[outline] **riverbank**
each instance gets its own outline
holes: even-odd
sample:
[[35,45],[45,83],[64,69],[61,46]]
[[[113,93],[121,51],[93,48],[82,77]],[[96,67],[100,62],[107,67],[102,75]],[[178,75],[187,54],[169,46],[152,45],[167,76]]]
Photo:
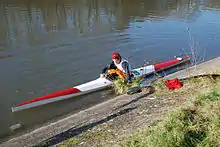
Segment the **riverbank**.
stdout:
[[[170,92],[163,84],[163,79],[156,83],[153,89],[142,92],[131,96],[123,95],[102,103],[90,108],[48,125],[35,130],[31,132],[10,140],[0,145],[1,146],[31,146],[40,145],[44,146],[59,145],[97,146],[115,145],[119,145],[121,141],[128,137],[131,134],[139,129],[149,126],[157,120],[161,120],[168,111],[178,107],[193,100],[195,96],[194,94],[198,93],[201,91],[209,91],[213,83],[212,79],[205,77],[205,81],[203,78],[196,81],[189,80],[185,82],[183,88],[174,92]],[[179,78],[206,73],[213,73],[217,70],[220,70],[220,57],[212,60],[168,76],[165,78],[181,77]]]
[[[119,142],[119,146],[135,146],[158,147],[162,146],[166,147],[175,146],[202,146],[200,147],[208,146],[212,147],[213,146],[220,146],[220,128],[219,124],[220,120],[220,90],[219,86],[220,82],[219,77],[217,82],[218,86],[211,86],[203,91],[203,94],[194,94],[195,98],[194,98],[189,102],[182,105],[178,108],[170,112],[161,120],[154,123],[153,125],[144,127],[142,130],[137,131],[128,137]],[[204,81],[200,81],[199,85],[203,84]],[[189,98],[193,96],[188,96]]]

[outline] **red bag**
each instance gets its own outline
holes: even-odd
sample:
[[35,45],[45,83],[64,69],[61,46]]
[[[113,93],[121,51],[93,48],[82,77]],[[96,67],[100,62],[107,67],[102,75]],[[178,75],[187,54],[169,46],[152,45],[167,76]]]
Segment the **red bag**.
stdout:
[[165,83],[166,86],[171,90],[182,88],[183,86],[179,79],[177,78],[170,80],[166,80]]

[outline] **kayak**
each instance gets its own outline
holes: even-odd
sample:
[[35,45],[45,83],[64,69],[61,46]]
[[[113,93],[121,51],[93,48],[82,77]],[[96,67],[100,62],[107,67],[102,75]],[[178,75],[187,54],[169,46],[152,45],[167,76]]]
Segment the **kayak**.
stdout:
[[[26,109],[35,107],[43,105],[50,103],[67,99],[86,94],[107,88],[108,87],[113,85],[113,81],[110,80],[104,77],[100,77],[95,80],[76,86],[60,91],[36,98],[32,99],[16,105],[17,106],[12,107],[11,110],[13,112],[20,111]],[[131,70],[134,76],[135,77],[146,76],[162,70],[164,70],[190,61],[190,57],[188,56],[184,56],[186,57],[180,58],[180,57],[169,60],[151,65],[146,66]]]

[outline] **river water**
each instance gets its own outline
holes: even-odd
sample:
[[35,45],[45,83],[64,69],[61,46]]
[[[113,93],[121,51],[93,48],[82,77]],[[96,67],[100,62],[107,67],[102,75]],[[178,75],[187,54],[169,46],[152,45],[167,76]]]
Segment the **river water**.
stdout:
[[66,101],[56,103],[18,113],[12,113],[10,109],[14,105],[29,99],[59,90],[71,87],[94,79],[98,77],[102,67],[110,62],[112,52],[118,51],[132,63],[132,67],[137,67],[143,65],[145,60],[150,63],[170,59],[174,56],[183,55],[191,55],[196,63],[211,59],[220,55],[220,0],[36,0],[0,0],[0,80],[0,110],[1,114],[0,121],[0,139],[17,132],[10,131],[10,126],[19,123],[25,128],[29,128],[41,123],[46,122],[58,117],[87,107],[105,100],[111,98],[111,91],[104,91]]

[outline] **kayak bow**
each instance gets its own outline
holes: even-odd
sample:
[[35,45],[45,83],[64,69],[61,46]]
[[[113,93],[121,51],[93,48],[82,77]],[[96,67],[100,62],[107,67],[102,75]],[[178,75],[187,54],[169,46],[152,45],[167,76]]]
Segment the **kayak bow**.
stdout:
[[[74,87],[70,88],[60,91],[30,100],[19,104],[11,108],[12,112],[20,111],[26,109],[54,102],[71,98],[77,96],[85,94],[103,89],[104,89],[112,85],[114,83],[106,78],[101,78],[101,77],[97,79],[87,83]],[[143,75],[149,75],[155,72],[157,72],[185,63],[190,60],[190,56],[186,56],[182,58],[177,58],[163,62],[161,62],[156,64],[143,67],[131,70],[134,75],[134,77],[139,77]]]

